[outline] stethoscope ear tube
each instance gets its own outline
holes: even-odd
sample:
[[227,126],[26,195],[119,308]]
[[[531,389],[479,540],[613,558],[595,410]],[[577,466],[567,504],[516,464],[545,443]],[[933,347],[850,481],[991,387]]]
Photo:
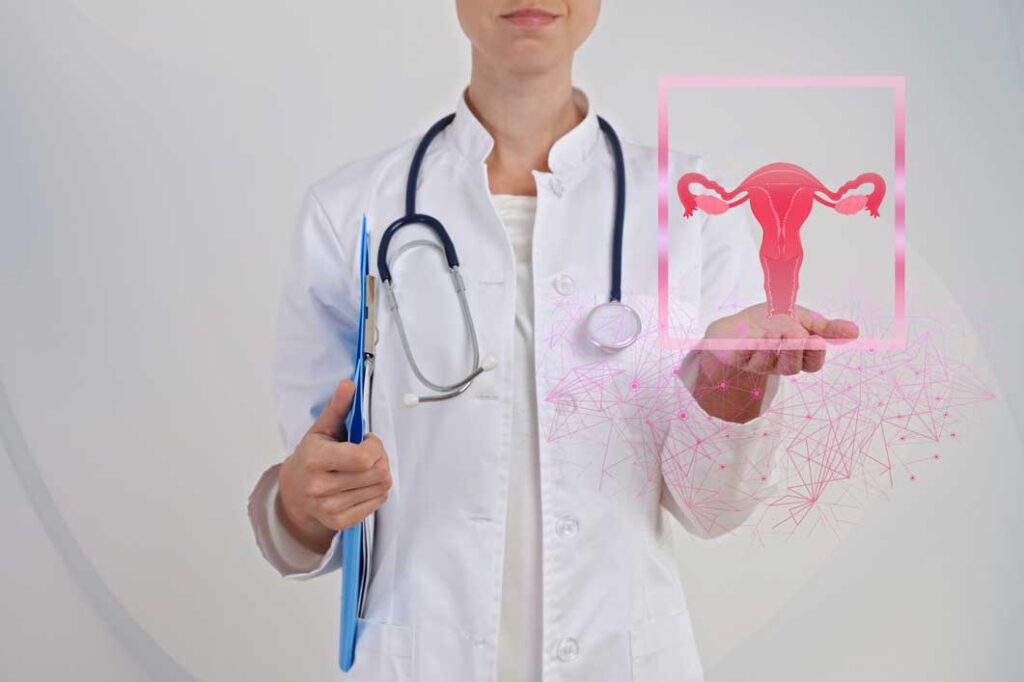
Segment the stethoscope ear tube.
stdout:
[[472,364],[469,373],[463,378],[451,384],[442,384],[429,380],[421,370],[414,356],[391,280],[386,280],[383,284],[398,335],[411,369],[419,382],[438,394],[431,396],[417,396],[413,394],[407,394],[404,400],[405,404],[410,407],[420,403],[451,398],[464,392],[476,377],[483,372],[493,368],[496,364],[495,360],[489,356],[481,362],[477,337],[465,291],[465,284],[457,267],[450,269],[454,289],[456,293],[467,335],[471,342],[472,354]]

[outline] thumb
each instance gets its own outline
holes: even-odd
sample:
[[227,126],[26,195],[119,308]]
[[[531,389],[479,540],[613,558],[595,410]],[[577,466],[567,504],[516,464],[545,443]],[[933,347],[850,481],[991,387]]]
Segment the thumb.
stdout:
[[354,382],[350,379],[344,379],[338,383],[335,391],[314,423],[309,430],[310,433],[315,433],[334,440],[343,440],[346,434],[345,421],[351,406],[355,390]]

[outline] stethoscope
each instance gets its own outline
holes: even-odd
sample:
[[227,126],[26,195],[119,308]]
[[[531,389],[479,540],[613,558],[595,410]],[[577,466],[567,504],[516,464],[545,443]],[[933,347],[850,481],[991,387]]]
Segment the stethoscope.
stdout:
[[[402,402],[410,408],[423,402],[441,401],[455,397],[467,390],[477,376],[495,367],[497,363],[491,355],[481,359],[478,340],[466,294],[466,284],[459,271],[459,261],[454,244],[441,222],[432,216],[415,212],[416,190],[421,165],[430,142],[456,118],[454,112],[436,122],[427,132],[419,144],[412,160],[407,181],[405,215],[391,223],[384,232],[378,248],[377,267],[406,357],[417,379],[435,393],[428,395],[405,394]],[[403,253],[417,246],[431,247],[441,252],[446,262],[458,300],[465,329],[470,340],[472,352],[472,369],[463,379],[447,384],[431,381],[424,375],[414,357],[401,316],[393,285],[391,266]],[[597,117],[601,129],[607,138],[614,156],[616,190],[611,270],[612,282],[608,301],[597,305],[589,311],[584,322],[585,337],[590,344],[606,353],[614,353],[632,345],[641,333],[640,315],[630,306],[621,302],[622,251],[625,207],[625,165],[620,142],[613,128],[602,117]],[[402,227],[412,224],[423,225],[432,231],[438,242],[425,239],[414,240],[402,245],[389,263],[388,252],[390,241]]]

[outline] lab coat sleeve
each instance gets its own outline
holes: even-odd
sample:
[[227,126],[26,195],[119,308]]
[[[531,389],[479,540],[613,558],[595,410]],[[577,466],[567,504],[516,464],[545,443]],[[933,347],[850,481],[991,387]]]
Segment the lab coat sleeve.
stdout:
[[[702,537],[715,537],[741,526],[759,505],[771,498],[781,483],[779,435],[769,420],[772,406],[783,401],[784,387],[778,376],[769,377],[759,416],[743,424],[724,421],[705,413],[691,396],[697,377],[696,352],[683,355],[679,366],[679,379],[686,388],[680,392],[686,419],[672,419],[660,453],[662,477],[661,501],[664,507],[692,533]],[[699,325],[701,332],[714,320],[765,300],[752,218],[744,206],[720,215],[708,216],[701,229],[701,287]]]
[[[285,453],[291,453],[322,410],[341,379],[352,376],[359,310],[358,263],[353,264],[351,233],[342,238],[312,188],[306,196],[292,240],[278,312],[272,364],[272,381],[279,430]],[[249,516],[257,544],[266,560],[284,577],[307,579],[341,568],[341,533],[336,533],[327,552],[319,555],[307,549],[287,532],[276,512],[279,463],[265,470],[251,493],[248,506]],[[359,223],[355,221],[351,231],[358,236]]]
[[299,580],[312,578],[337,569],[341,566],[340,533],[336,533],[328,550],[322,555],[307,548],[289,533],[277,513],[276,504],[278,489],[278,476],[280,464],[275,464],[264,472],[249,497],[248,514],[258,546],[265,559],[284,577]]

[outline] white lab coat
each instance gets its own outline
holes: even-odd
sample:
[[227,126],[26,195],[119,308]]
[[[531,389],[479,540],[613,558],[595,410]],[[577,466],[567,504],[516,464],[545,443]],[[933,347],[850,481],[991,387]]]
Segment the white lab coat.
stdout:
[[[535,333],[542,511],[544,680],[591,682],[695,682],[703,675],[678,570],[658,541],[662,504],[692,532],[711,537],[742,524],[756,504],[777,443],[756,420],[738,427],[700,413],[672,371],[682,353],[658,350],[656,323],[658,242],[657,150],[623,140],[627,179],[623,275],[623,298],[643,314],[646,338],[614,356],[577,344],[580,316],[609,295],[614,195],[614,161],[587,99],[578,89],[574,94],[587,117],[551,148],[548,172],[534,171],[538,197],[533,247]],[[490,200],[485,163],[493,140],[460,97],[454,122],[432,143],[421,170],[417,209],[440,218],[457,247],[482,353],[496,358],[497,368],[480,376],[465,394],[453,400],[405,408],[402,394],[422,391],[402,351],[391,311],[381,302],[371,425],[389,453],[394,487],[378,515],[372,573],[354,666],[345,679],[379,682],[489,682],[496,676],[510,446],[516,277],[512,246]],[[296,232],[280,312],[273,377],[283,441],[290,453],[341,379],[351,374],[358,301],[358,232],[363,213],[375,237],[404,211],[405,182],[418,137],[381,154],[344,166],[310,188]],[[708,321],[764,299],[755,243],[743,211],[683,221],[675,196],[670,196],[670,302],[673,332],[701,335]],[[427,377],[444,384],[466,374],[469,349],[456,299],[441,259],[419,248],[392,264],[396,290],[415,355]],[[340,536],[316,569],[296,574],[281,563],[264,520],[253,524],[263,553],[282,574],[302,580],[340,568]],[[688,171],[709,172],[698,156],[672,152],[669,181]],[[392,254],[406,241],[429,234],[421,227],[408,227],[392,242]],[[719,435],[710,453],[693,442],[702,432]],[[254,492],[271,490],[276,468],[270,469]],[[376,273],[376,242],[370,259]]]

